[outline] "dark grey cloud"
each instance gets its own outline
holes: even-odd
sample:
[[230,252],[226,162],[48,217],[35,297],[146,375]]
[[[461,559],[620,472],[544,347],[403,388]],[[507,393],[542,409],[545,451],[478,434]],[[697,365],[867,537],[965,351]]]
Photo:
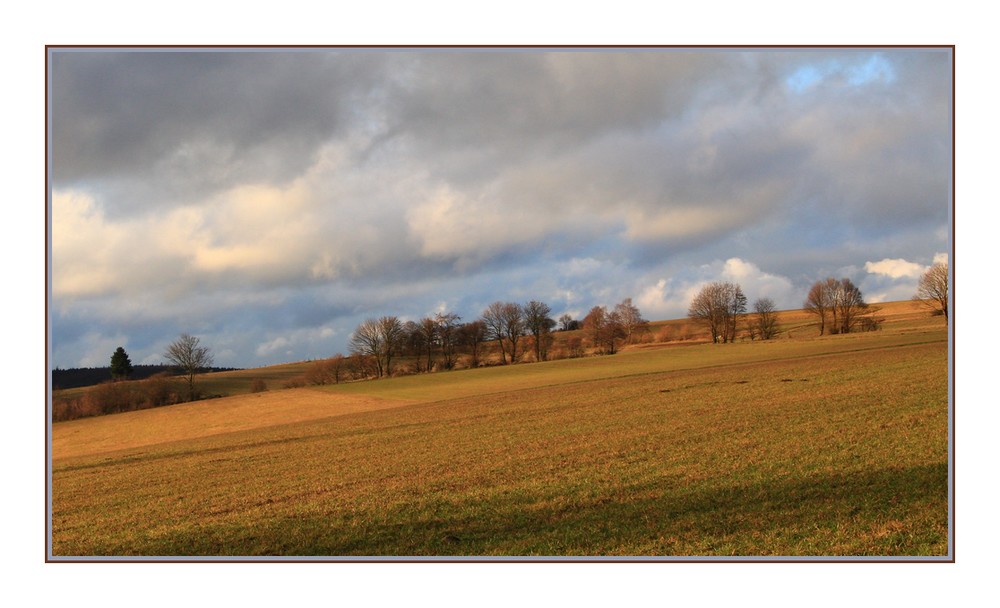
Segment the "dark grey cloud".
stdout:
[[241,183],[253,182],[282,183],[300,174],[311,164],[321,143],[341,133],[378,86],[380,55],[359,53],[134,51],[130,52],[53,51],[51,63],[52,137],[52,173],[55,184],[95,183],[109,189],[108,203],[119,213],[131,213],[162,200],[179,202]]

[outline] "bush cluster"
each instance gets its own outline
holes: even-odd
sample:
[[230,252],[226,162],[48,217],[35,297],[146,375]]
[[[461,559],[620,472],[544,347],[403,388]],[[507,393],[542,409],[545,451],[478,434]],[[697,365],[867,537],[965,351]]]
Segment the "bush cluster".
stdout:
[[94,386],[82,394],[68,395],[58,392],[53,397],[52,419],[55,422],[97,415],[124,412],[175,404],[183,401],[184,392],[183,387],[172,377],[165,373],[161,373],[141,381],[110,381]]

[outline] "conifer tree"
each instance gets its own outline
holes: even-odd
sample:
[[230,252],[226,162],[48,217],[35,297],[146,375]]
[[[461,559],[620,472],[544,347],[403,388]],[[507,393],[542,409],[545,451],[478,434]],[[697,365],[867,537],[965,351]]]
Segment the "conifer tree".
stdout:
[[110,367],[113,380],[121,380],[126,379],[132,373],[132,365],[128,356],[123,347],[119,346],[111,357]]

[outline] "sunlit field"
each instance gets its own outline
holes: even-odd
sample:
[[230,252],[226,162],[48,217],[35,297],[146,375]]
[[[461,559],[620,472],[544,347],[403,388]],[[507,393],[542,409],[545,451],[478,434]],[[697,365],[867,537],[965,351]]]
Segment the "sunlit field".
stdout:
[[[141,411],[57,423],[52,426],[52,556],[946,556],[948,549],[948,342],[945,322],[905,303],[890,309],[882,331],[819,337],[806,318],[785,312],[779,339],[731,344],[642,343],[617,354],[254,393]],[[202,379],[220,386],[263,373],[261,369]]]

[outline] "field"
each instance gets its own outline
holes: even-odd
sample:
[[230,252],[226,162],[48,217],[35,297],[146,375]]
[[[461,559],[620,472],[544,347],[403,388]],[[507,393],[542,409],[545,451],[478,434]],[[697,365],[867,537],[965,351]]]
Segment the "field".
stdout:
[[[608,356],[410,376],[376,381],[271,391],[54,424],[52,428],[52,556],[857,556],[946,556],[948,552],[948,343],[945,322],[907,303],[886,306],[883,331],[820,337],[795,313],[784,313],[781,339],[721,345],[642,344]],[[213,382],[243,380],[263,370],[227,373]]]

